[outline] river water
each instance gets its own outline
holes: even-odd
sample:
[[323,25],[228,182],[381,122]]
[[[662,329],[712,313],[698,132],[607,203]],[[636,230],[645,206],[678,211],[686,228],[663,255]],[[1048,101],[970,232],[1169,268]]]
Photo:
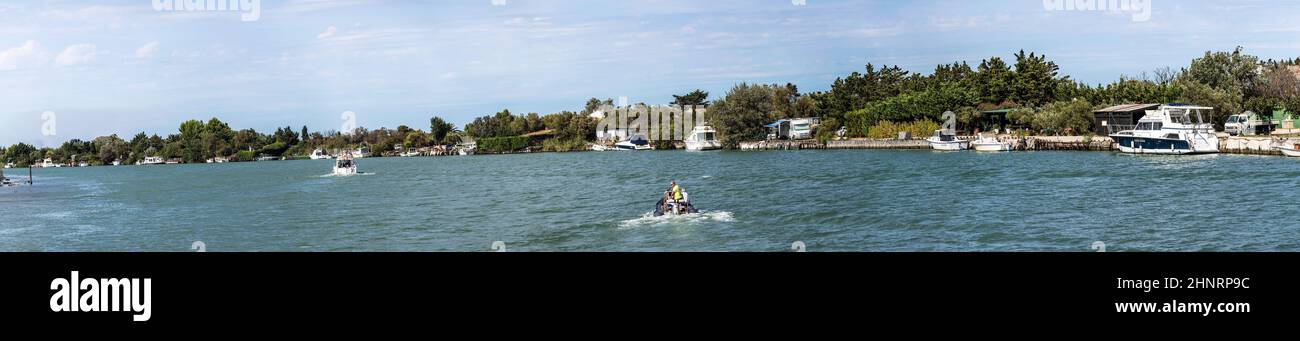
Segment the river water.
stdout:
[[[1277,157],[1222,155],[1194,156],[1136,156],[1102,152],[1024,152],[1002,153],[843,150],[770,152],[605,152],[421,158],[369,158],[357,160],[362,176],[330,177],[332,161],[288,161],[255,163],[36,169],[34,187],[0,188],[0,251],[188,251],[197,240],[213,251],[487,251],[498,240],[510,251],[787,251],[798,241],[809,251],[1091,251],[1093,243],[1104,242],[1107,251],[1300,251],[1300,160]],[[702,214],[658,219],[647,216],[670,180],[681,181]]]

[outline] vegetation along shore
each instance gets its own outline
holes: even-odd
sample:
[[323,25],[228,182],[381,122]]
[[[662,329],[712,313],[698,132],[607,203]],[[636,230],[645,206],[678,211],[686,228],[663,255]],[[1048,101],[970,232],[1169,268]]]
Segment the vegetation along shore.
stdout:
[[[738,83],[720,99],[709,101],[709,93],[698,90],[675,96],[670,105],[683,109],[707,108],[704,118],[717,129],[720,142],[727,149],[892,148],[916,148],[917,142],[870,142],[908,136],[919,139],[940,128],[941,115],[948,110],[956,114],[957,130],[971,135],[981,132],[999,132],[1018,139],[1033,137],[1045,142],[1058,141],[1051,137],[1069,136],[1084,139],[1087,143],[1074,142],[1078,150],[1110,150],[1094,146],[1107,140],[1098,131],[1093,110],[1122,104],[1183,102],[1216,108],[1211,120],[1221,132],[1227,117],[1248,111],[1261,113],[1300,108],[1300,60],[1262,60],[1238,48],[1232,51],[1210,51],[1181,68],[1166,68],[1120,78],[1109,84],[1088,85],[1059,73],[1060,67],[1044,55],[1019,51],[1009,59],[990,57],[973,66],[963,61],[938,66],[929,74],[907,71],[898,66],[865,65],[865,69],[836,79],[827,90],[803,93],[794,85]],[[613,105],[613,100],[592,98],[579,110],[540,115],[536,113],[514,114],[509,109],[474,119],[461,129],[441,117],[430,117],[427,127],[357,128],[353,132],[319,131],[287,126],[266,134],[252,129],[234,129],[219,119],[182,121],[177,132],[163,136],[138,133],[127,139],[114,135],[68,141],[57,147],[37,147],[23,142],[0,149],[0,163],[16,168],[42,164],[85,165],[134,164],[148,157],[179,163],[307,158],[314,150],[339,151],[367,148],[373,156],[398,155],[415,149],[444,150],[473,141],[479,153],[559,152],[588,150],[593,143],[617,142],[596,140],[601,106]],[[779,119],[817,117],[820,123],[811,140],[796,143],[768,141],[768,124]],[[1269,154],[1254,141],[1228,141],[1225,151],[1241,150]],[[680,148],[674,140],[655,143],[658,149]]]

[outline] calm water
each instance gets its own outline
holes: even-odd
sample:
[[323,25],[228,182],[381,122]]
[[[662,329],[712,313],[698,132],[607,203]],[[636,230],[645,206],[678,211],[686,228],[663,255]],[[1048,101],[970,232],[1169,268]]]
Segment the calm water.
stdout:
[[[504,241],[510,251],[788,251],[793,241],[804,241],[809,251],[1088,251],[1093,241],[1104,241],[1109,251],[1300,251],[1300,199],[1300,159],[1226,155],[1180,157],[1123,155],[1098,152],[942,153],[926,151],[850,151],[774,152],[621,152],[425,158],[361,158],[360,170],[371,174],[348,177],[327,177],[333,161],[307,161],[36,170],[36,187],[0,188],[0,251],[188,251],[193,241],[203,241],[211,251],[487,251],[493,241]],[[703,214],[691,217],[645,218],[670,179],[680,179]]]

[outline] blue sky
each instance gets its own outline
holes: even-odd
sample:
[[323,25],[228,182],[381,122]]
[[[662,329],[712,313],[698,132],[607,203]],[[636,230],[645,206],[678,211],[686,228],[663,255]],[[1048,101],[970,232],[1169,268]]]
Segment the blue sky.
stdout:
[[[766,0],[543,1],[537,0],[389,1],[381,0],[261,0],[256,21],[243,21],[240,13],[156,11],[152,0],[90,1],[0,1],[0,145],[22,141],[42,146],[115,133],[127,138],[137,132],[174,133],[182,119],[219,117],[237,128],[251,127],[264,132],[287,125],[322,130],[339,129],[343,111],[355,111],[360,127],[394,127],[403,124],[427,130],[428,118],[438,114],[460,125],[506,107],[515,113],[579,110],[588,97],[627,98],[632,102],[667,103],[673,94],[701,88],[719,97],[736,82],[795,83],[804,92],[827,89],[834,78],[862,69],[866,63],[896,64],[913,71],[929,73],[936,64],[998,56],[1008,58],[1019,49],[1048,54],[1069,76],[1091,83],[1100,83],[1166,66],[1181,67],[1207,50],[1228,50],[1239,45],[1264,58],[1300,57],[1300,4],[1294,1],[1194,1],[1150,0],[1150,20],[1136,21],[1133,13],[1106,11],[1047,11],[1042,0],[976,1],[884,1]],[[56,113],[55,135],[42,135],[44,111]]]

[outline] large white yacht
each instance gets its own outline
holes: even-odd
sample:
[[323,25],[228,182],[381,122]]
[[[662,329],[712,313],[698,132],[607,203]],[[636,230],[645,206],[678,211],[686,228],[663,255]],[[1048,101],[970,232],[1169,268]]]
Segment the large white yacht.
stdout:
[[1134,129],[1121,131],[1110,135],[1123,153],[1144,154],[1202,154],[1219,152],[1219,139],[1216,135],[1213,125],[1205,122],[1206,118],[1212,117],[1213,108],[1171,103],[1150,111],[1139,121]]
[[687,151],[700,151],[722,149],[721,143],[716,138],[716,130],[708,125],[701,125],[694,128],[684,140]]

